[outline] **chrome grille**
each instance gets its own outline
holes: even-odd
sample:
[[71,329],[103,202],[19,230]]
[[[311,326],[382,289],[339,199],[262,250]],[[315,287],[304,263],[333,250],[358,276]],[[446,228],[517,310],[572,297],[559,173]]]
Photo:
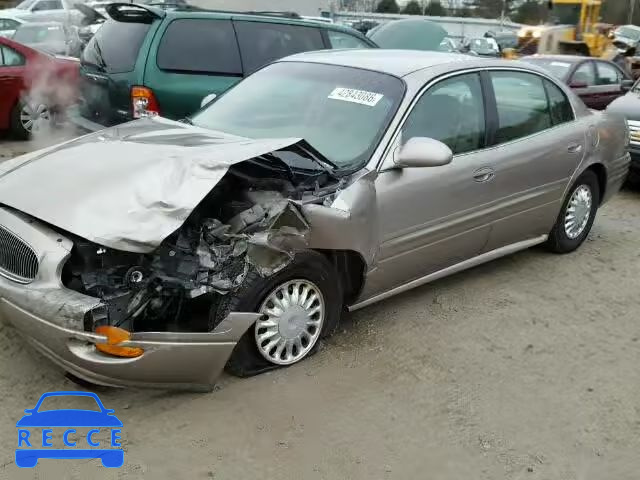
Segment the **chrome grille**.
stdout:
[[636,146],[640,146],[640,121],[628,121],[629,130],[630,136],[630,144]]
[[37,274],[39,265],[37,257],[33,249],[20,238],[0,225],[0,275],[20,283],[29,283],[34,280]]

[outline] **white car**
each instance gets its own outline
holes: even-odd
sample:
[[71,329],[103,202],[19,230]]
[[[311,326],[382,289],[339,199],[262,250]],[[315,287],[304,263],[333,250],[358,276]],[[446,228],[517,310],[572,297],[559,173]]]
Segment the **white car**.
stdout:
[[0,36],[10,38],[12,37],[16,30],[21,24],[25,23],[25,21],[19,18],[15,18],[11,16],[4,16],[4,11],[3,14],[0,18]]
[[78,23],[83,16],[74,6],[75,1],[67,0],[24,0],[14,8],[2,10],[2,16],[5,18],[20,19],[27,22],[33,22],[54,21],[73,24]]

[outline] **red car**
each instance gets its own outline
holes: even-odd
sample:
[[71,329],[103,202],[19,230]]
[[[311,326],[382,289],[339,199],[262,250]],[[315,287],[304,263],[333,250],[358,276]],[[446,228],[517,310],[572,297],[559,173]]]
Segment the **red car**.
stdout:
[[73,58],[57,57],[28,47],[0,36],[0,130],[10,129],[19,138],[27,139],[34,132],[55,122],[69,105],[75,102],[77,96],[79,76],[79,62]]
[[624,95],[630,90],[634,83],[630,74],[611,61],[600,59],[580,56],[558,55],[536,55],[522,58],[523,61],[540,66],[556,77],[568,84],[589,108],[601,110],[606,108],[611,102]]

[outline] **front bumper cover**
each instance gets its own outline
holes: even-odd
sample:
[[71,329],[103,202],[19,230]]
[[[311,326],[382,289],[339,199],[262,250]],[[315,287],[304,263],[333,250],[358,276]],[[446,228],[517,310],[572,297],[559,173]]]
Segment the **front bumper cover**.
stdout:
[[231,313],[212,333],[141,332],[133,333],[130,340],[119,345],[144,348],[144,353],[138,358],[119,358],[106,355],[96,350],[95,343],[106,343],[106,337],[93,333],[69,329],[34,315],[5,297],[0,284],[0,317],[24,336],[29,343],[45,356],[66,371],[86,381],[102,385],[122,387],[126,386],[210,390],[223,369],[237,342],[246,331],[261,315],[253,313]]
[[72,242],[44,225],[13,210],[0,207],[0,225],[27,243],[37,254],[39,265],[37,277],[30,284],[20,284],[0,274],[0,319],[17,330],[27,341],[48,358],[68,372],[86,381],[107,386],[126,386],[210,390],[226,364],[236,344],[248,329],[261,315],[256,313],[231,313],[211,332],[134,332],[128,341],[118,345],[141,347],[145,352],[138,358],[122,358],[110,356],[97,351],[94,344],[106,342],[106,337],[85,330],[85,318],[104,307],[100,300],[66,288],[60,281],[60,272],[72,249]]

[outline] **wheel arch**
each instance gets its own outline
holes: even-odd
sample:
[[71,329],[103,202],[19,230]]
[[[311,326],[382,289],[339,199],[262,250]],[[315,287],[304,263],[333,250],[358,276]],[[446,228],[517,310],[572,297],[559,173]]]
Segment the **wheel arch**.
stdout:
[[585,171],[592,171],[596,176],[598,180],[599,190],[599,200],[601,204],[604,198],[605,198],[607,181],[607,172],[606,168],[603,164],[599,163],[594,163],[588,167]]
[[363,288],[365,279],[366,267],[366,262],[361,254],[352,250],[330,250],[316,249],[316,251],[324,255],[329,259],[336,269],[339,279],[345,307],[353,303],[359,296]]

